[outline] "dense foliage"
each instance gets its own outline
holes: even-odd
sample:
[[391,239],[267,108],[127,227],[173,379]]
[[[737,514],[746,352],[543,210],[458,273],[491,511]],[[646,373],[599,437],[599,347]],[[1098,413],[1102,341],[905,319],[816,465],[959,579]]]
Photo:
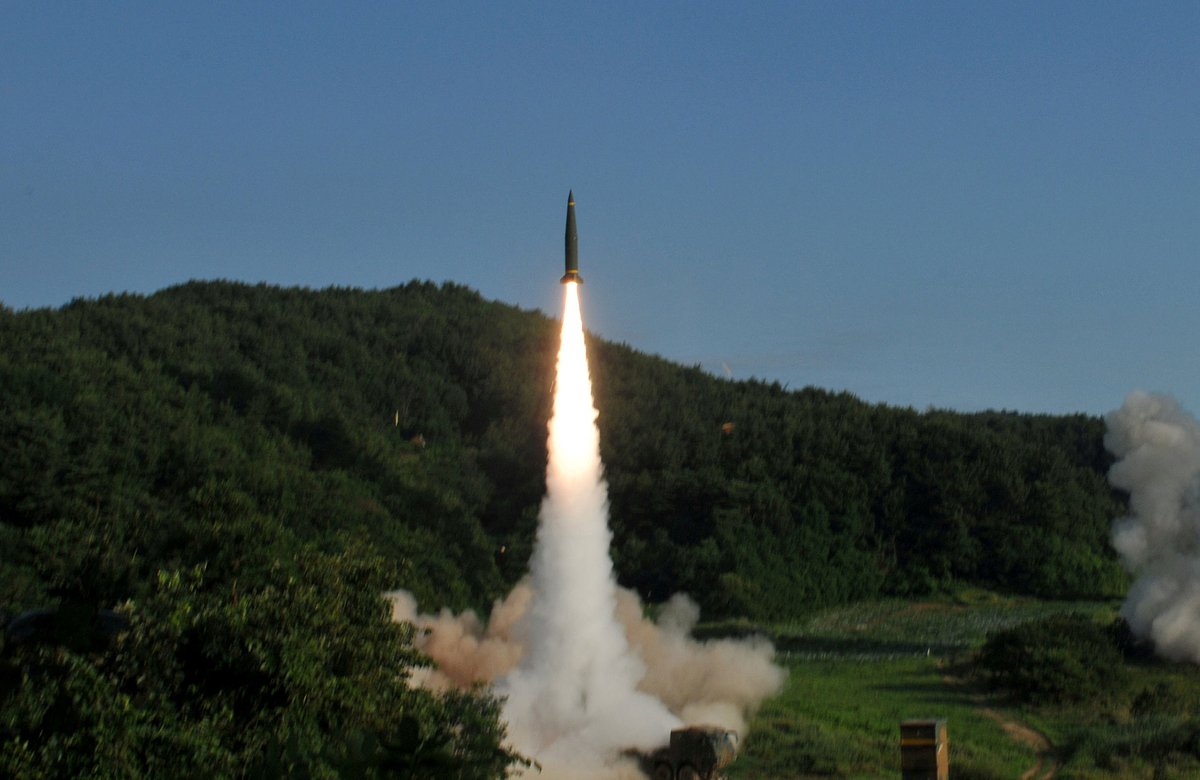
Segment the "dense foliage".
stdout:
[[[192,532],[205,491],[219,485],[260,513],[280,520],[300,539],[324,545],[341,530],[364,528],[374,548],[397,567],[396,579],[430,605],[484,604],[524,572],[542,486],[556,330],[553,320],[482,299],[467,288],[416,283],[380,292],[334,289],[319,292],[224,283],[191,283],[149,296],[112,296],[51,310],[0,313],[0,383],[8,411],[0,423],[0,534],[7,553],[0,583],[0,603],[20,607],[44,602],[55,577],[90,577],[89,589],[108,604],[138,593],[162,564],[204,561]],[[1108,526],[1121,509],[1103,479],[1109,462],[1096,418],[927,412],[868,405],[851,396],[812,389],[790,392],[775,384],[728,382],[596,339],[590,343],[620,578],[655,600],[685,589],[713,614],[784,615],[880,593],[920,593],[963,582],[1020,593],[1063,597],[1114,594],[1124,583],[1107,544]],[[102,556],[44,572],[45,546],[82,534]]]
[[[391,623],[378,592],[382,584],[380,560],[352,538],[336,556],[288,542],[286,534],[261,522],[213,522],[242,545],[243,561],[222,560],[185,571],[160,571],[152,590],[141,600],[120,605],[129,625],[110,640],[63,641],[62,631],[7,647],[0,668],[5,696],[0,714],[0,775],[14,777],[165,777],[194,776],[471,778],[487,780],[501,776],[513,757],[500,748],[497,702],[483,695],[436,696],[407,686],[407,671],[420,660],[411,648],[411,628]],[[58,608],[58,619],[87,626],[87,610],[68,610],[77,599]]]
[[[458,718],[489,720],[486,697],[451,702],[406,691],[402,677],[412,659],[403,632],[388,625],[378,590],[408,587],[426,607],[485,605],[525,572],[542,491],[557,323],[546,317],[488,301],[461,286],[414,283],[385,291],[284,289],[218,282],[184,284],[148,297],[123,295],[76,301],[58,310],[0,311],[0,611],[60,605],[66,614],[118,608],[132,627],[104,650],[42,645],[5,650],[4,673],[20,694],[4,699],[5,760],[76,772],[28,736],[60,732],[148,760],[169,753],[224,766],[269,754],[318,774],[354,753],[367,762],[413,740],[494,770],[496,729],[452,727]],[[687,590],[711,616],[787,617],[872,595],[921,593],[968,583],[1035,595],[1080,596],[1114,594],[1124,583],[1107,544],[1108,525],[1121,508],[1102,478],[1108,463],[1098,419],[993,413],[971,415],[870,406],[847,394],[723,380],[593,338],[589,345],[611,501],[615,560],[620,579],[654,601]],[[107,706],[136,710],[115,734]],[[151,686],[139,669],[162,671]]]
[[1059,615],[1028,622],[991,635],[977,655],[975,668],[989,685],[1007,692],[1022,702],[1041,704],[1090,701],[1110,695],[1124,686],[1127,674],[1114,628],[1101,626],[1087,616]]
[[[199,774],[371,775],[495,778],[511,757],[501,751],[495,701],[484,695],[437,697],[407,687],[408,670],[418,660],[405,631],[391,623],[381,591],[404,583],[425,597],[462,605],[502,584],[478,517],[488,498],[472,454],[462,447],[422,447],[410,441],[414,418],[433,442],[458,426],[449,416],[474,407],[424,362],[442,365],[443,335],[455,331],[417,296],[398,306],[354,292],[305,293],[217,284],[184,286],[149,299],[125,296],[72,304],[59,311],[0,312],[0,389],[6,402],[0,430],[0,608],[10,616],[37,607],[57,607],[53,630],[18,644],[9,638],[0,661],[0,776],[87,776]],[[88,640],[97,608],[116,608],[130,623],[109,645]],[[374,329],[376,318],[389,320],[384,347],[354,332]],[[363,360],[365,347],[387,349],[379,359]]]

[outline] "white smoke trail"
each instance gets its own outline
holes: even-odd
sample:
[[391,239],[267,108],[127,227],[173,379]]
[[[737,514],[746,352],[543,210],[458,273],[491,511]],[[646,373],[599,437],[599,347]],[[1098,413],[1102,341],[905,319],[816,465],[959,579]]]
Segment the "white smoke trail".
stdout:
[[599,441],[576,284],[568,283],[566,293],[552,420],[549,427],[547,485],[529,577],[496,605],[486,626],[472,613],[419,615],[415,600],[405,592],[391,593],[394,620],[413,622],[418,628],[417,644],[437,665],[413,677],[415,683],[436,689],[491,683],[506,700],[504,715],[514,747],[540,764],[539,780],[623,780],[644,777],[626,750],[649,751],[667,742],[671,729],[681,725],[716,725],[745,734],[748,718],[763,699],[781,689],[785,672],[773,664],[773,648],[766,640],[695,642],[689,635],[700,611],[687,597],[675,596],[662,611],[657,625],[646,620],[637,594],[617,587],[609,552],[608,505],[599,452]]
[[1110,484],[1129,493],[1130,515],[1114,523],[1112,541],[1126,569],[1136,577],[1121,611],[1135,635],[1151,639],[1158,654],[1170,659],[1200,663],[1200,424],[1169,397],[1136,392],[1130,394],[1120,409],[1108,415],[1105,445],[1118,459],[1109,471]]
[[531,566],[533,598],[525,630],[526,648],[519,667],[498,683],[497,690],[507,698],[504,713],[513,742],[545,765],[594,765],[610,763],[625,748],[653,749],[680,723],[661,702],[636,689],[646,669],[632,651],[616,618],[617,590],[609,552],[611,536],[607,523],[607,490],[602,478],[598,433],[576,283],[565,284],[564,312],[552,416],[549,426],[547,484]]

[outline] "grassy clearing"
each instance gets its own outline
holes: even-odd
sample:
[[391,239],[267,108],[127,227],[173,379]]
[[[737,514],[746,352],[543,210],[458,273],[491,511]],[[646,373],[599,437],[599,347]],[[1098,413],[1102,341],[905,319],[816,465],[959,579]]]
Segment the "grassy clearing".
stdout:
[[828,776],[855,778],[875,778],[899,774],[899,722],[911,718],[947,719],[952,763],[957,778],[1012,778],[1036,761],[1033,751],[1010,740],[995,719],[988,717],[970,697],[944,680],[945,673],[934,656],[891,660],[788,660],[789,680],[784,692],[766,705],[757,717],[742,754],[730,773],[731,778],[783,779]]
[[781,651],[806,658],[819,658],[823,655],[845,661],[848,653],[858,653],[864,660],[891,657],[948,656],[978,647],[989,633],[1049,615],[1071,612],[1109,619],[1115,616],[1116,604],[1070,601],[1038,601],[1005,597],[981,591],[969,591],[952,600],[920,602],[893,600],[856,604],[821,613],[805,621],[773,627],[772,633]]
[[[899,722],[912,718],[947,719],[952,776],[958,780],[1015,778],[1039,762],[1038,750],[1004,732],[1002,722],[1024,724],[1043,733],[1054,746],[1054,756],[1061,764],[1057,778],[1178,778],[1200,776],[1200,761],[1177,749],[1196,731],[1195,747],[1199,748],[1200,671],[1194,667],[1153,663],[1131,666],[1131,683],[1100,707],[1025,709],[954,679],[958,667],[989,633],[1052,614],[1075,612],[1106,623],[1116,616],[1117,603],[1033,601],[971,591],[954,599],[932,602],[889,601],[866,603],[825,611],[805,621],[762,628],[775,640],[779,661],[790,670],[784,692],[767,703],[755,719],[741,755],[729,772],[731,780],[790,780],[820,777],[868,778],[895,777],[899,774]],[[749,633],[757,628],[743,623],[708,627],[708,634]],[[1140,707],[1133,703],[1142,691],[1153,691],[1161,683],[1170,693],[1157,699],[1143,697]]]

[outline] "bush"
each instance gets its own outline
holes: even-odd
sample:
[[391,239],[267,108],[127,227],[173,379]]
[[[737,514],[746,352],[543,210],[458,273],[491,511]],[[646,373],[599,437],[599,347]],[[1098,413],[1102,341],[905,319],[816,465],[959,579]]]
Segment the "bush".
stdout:
[[1200,754],[1200,720],[1165,714],[1151,714],[1135,718],[1128,723],[1099,724],[1085,728],[1068,740],[1064,748],[1069,754],[1087,756],[1097,767],[1110,772],[1120,772],[1130,761],[1152,762],[1159,767],[1173,767],[1183,773],[1175,776],[1195,776],[1196,759]]
[[[344,537],[338,550],[326,552],[304,544],[288,549],[284,532],[278,547],[246,547],[235,577],[219,576],[220,561],[186,570],[160,570],[155,590],[142,600],[120,606],[129,624],[104,647],[66,647],[55,637],[3,649],[0,669],[0,777],[153,777],[184,776],[452,778],[456,780],[484,780],[501,776],[517,757],[505,749],[498,700],[482,691],[442,696],[408,686],[408,671],[423,662],[411,645],[412,627],[393,623],[381,592],[387,581],[387,567],[361,537]],[[270,536],[270,525],[252,518],[230,518],[225,532],[258,528],[260,540]]]
[[1101,699],[1124,687],[1128,678],[1121,653],[1114,641],[1111,631],[1080,615],[1060,615],[1026,623],[1007,630],[991,634],[975,660],[976,672],[993,688],[1005,690],[1023,702],[1035,704],[1050,704],[1058,702],[1083,702]]

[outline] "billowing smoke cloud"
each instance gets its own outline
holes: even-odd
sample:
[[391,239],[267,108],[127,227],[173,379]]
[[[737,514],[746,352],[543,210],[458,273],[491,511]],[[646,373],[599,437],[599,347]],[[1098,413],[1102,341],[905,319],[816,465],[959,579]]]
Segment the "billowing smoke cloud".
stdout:
[[1121,612],[1135,634],[1151,640],[1160,656],[1200,663],[1200,424],[1169,397],[1138,392],[1130,394],[1120,409],[1108,415],[1105,445],[1118,459],[1109,472],[1110,484],[1129,493],[1130,515],[1115,522],[1112,540],[1125,568],[1136,577]]
[[[637,593],[618,587],[616,617],[628,643],[645,669],[636,689],[660,701],[679,722],[688,725],[716,725],[746,735],[749,717],[764,699],[780,690],[786,674],[773,663],[774,649],[766,639],[697,641],[690,636],[700,610],[687,596],[678,593],[660,609],[656,622],[647,619]],[[435,690],[464,689],[478,683],[491,684],[503,679],[520,663],[525,644],[526,616],[534,594],[528,580],[519,583],[505,599],[497,601],[486,624],[471,611],[456,615],[445,609],[437,614],[420,614],[415,599],[405,591],[390,592],[394,620],[414,623],[417,629],[416,647],[433,660],[435,667],[416,670],[415,683]],[[618,752],[606,757],[591,749],[591,764],[586,767],[573,760],[569,768],[541,757],[545,772],[538,778],[605,778],[642,778],[631,762],[620,762]],[[663,742],[667,732],[640,735],[644,750]]]
[[416,681],[433,688],[488,683],[505,699],[504,716],[513,746],[540,764],[540,779],[609,780],[642,776],[626,750],[648,752],[667,742],[670,731],[686,722],[718,725],[744,732],[748,715],[761,700],[780,688],[784,673],[772,664],[773,649],[765,642],[700,644],[688,638],[699,610],[685,597],[676,597],[664,609],[657,624],[645,621],[636,595],[617,587],[609,552],[608,503],[599,452],[599,441],[576,284],[568,283],[566,293],[552,417],[549,425],[547,483],[529,577],[495,608],[486,626],[475,614],[420,616],[411,595],[392,593],[395,619],[415,622],[419,630],[418,645],[437,665]]
[[748,718],[765,698],[779,691],[785,678],[784,671],[773,663],[774,647],[764,638],[696,642],[690,635],[700,615],[699,607],[684,594],[676,594],[661,610],[656,624],[642,618],[642,607],[635,593],[622,589],[619,595],[618,614],[631,644],[647,666],[647,672],[639,687],[660,700],[687,725],[718,725],[744,736],[748,729]]

